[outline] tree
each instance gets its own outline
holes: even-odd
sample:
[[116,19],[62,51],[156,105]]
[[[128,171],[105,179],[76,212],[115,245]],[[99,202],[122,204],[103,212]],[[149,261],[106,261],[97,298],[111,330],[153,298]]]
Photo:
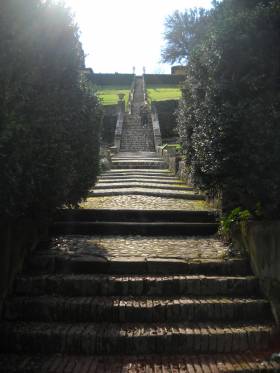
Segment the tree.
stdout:
[[191,50],[197,42],[206,25],[203,26],[204,21],[207,21],[208,17],[207,16],[209,12],[204,9],[198,9],[191,9],[184,12],[175,11],[172,15],[168,16],[165,22],[165,31],[164,36],[167,45],[162,52],[162,56],[163,62],[169,62],[172,64],[176,62],[182,63],[186,63]]

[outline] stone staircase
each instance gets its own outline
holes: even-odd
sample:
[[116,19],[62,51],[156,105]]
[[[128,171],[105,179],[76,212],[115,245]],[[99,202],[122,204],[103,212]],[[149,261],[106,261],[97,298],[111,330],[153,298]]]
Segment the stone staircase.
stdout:
[[144,103],[144,99],[143,80],[139,77],[135,77],[135,87],[133,100],[132,105],[132,114],[125,113],[124,119],[120,149],[122,153],[127,151],[132,152],[151,152],[155,151],[154,139],[152,123],[151,115],[150,114],[148,122],[144,127],[141,123],[140,108]]
[[273,341],[278,340],[269,302],[262,297],[257,279],[252,274],[247,260],[240,257],[230,257],[226,246],[213,236],[217,229],[216,212],[207,206],[203,198],[162,167],[162,162],[153,153],[120,153],[113,160],[113,169],[101,175],[97,184],[82,209],[61,211],[53,228],[53,239],[47,244],[41,244],[36,251],[26,262],[25,269],[16,279],[13,294],[7,299],[4,309],[4,319],[0,324],[0,372],[68,372],[189,372],[193,373],[236,372],[280,372],[280,364],[269,360],[273,348]]

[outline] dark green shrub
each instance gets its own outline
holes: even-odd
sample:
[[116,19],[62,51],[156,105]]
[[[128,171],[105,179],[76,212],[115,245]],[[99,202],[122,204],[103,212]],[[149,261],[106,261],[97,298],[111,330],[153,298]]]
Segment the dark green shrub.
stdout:
[[172,85],[176,86],[184,80],[184,76],[182,75],[161,74],[160,74],[145,74],[144,76],[145,82],[147,86],[152,85]]
[[91,75],[91,79],[94,85],[103,87],[104,86],[129,86],[133,83],[134,75],[132,74],[125,74],[117,73],[113,74],[107,73],[95,73]]
[[176,127],[176,117],[175,113],[177,109],[178,105],[178,101],[174,100],[167,100],[165,101],[153,101],[152,104],[152,108],[155,107],[157,112],[159,121],[162,139],[164,139],[173,138],[178,136],[178,133]]
[[210,195],[222,195],[224,210],[229,211],[238,206],[242,209],[248,209],[252,214],[269,218],[280,218],[280,191],[280,70],[279,66],[280,44],[280,1],[234,0],[225,0],[216,4],[213,10],[198,15],[185,25],[185,35],[189,33],[186,61],[188,60],[186,79],[183,89],[183,98],[178,111],[178,128],[183,144],[188,163],[192,172],[194,183],[200,188],[208,191]]
[[91,93],[81,69],[84,64],[83,52],[79,41],[78,30],[65,6],[47,1],[31,0],[2,0],[0,6],[0,167],[1,171],[0,186],[0,215],[14,217],[26,215],[36,217],[48,216],[53,210],[64,205],[76,205],[87,193],[88,188],[95,182],[98,166],[99,130],[100,114],[99,103]]

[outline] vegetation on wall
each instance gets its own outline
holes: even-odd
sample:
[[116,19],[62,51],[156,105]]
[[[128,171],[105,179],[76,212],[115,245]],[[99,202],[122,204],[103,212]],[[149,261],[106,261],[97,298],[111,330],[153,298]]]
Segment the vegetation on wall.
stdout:
[[183,97],[180,103],[177,117],[178,129],[195,185],[214,196],[222,196],[224,210],[229,211],[237,207],[248,210],[256,217],[280,218],[280,174],[279,170],[280,160],[280,67],[279,63],[280,49],[280,2],[275,0],[225,0],[213,3],[213,9],[206,11],[193,10],[182,14],[177,13],[167,19],[166,38],[167,44],[163,52],[164,61],[187,61],[186,76],[182,91]]
[[0,167],[1,171],[0,184],[0,216],[14,218],[22,216],[45,217],[56,208],[66,205],[76,205],[87,193],[88,188],[95,182],[98,166],[100,109],[97,99],[88,87],[87,79],[81,72],[84,65],[84,56],[79,39],[78,30],[66,8],[62,5],[55,2],[35,0],[2,0],[0,6]]
[[174,137],[178,137],[178,133],[176,127],[176,117],[175,113],[178,106],[178,100],[167,100],[165,101],[152,101],[152,109],[155,108],[157,112],[160,126],[161,135],[164,142],[168,141],[168,139],[174,139]]

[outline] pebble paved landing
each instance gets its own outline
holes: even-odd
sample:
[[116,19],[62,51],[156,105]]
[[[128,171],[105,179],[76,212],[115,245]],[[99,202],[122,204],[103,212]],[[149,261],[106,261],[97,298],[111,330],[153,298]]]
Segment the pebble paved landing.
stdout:
[[98,255],[106,257],[144,257],[159,258],[206,259],[220,259],[226,257],[228,252],[227,247],[220,240],[213,238],[176,236],[176,238],[172,237],[153,237],[131,236],[73,236],[63,236],[52,239],[51,250],[59,253],[74,254]]
[[212,210],[204,201],[189,200],[185,200],[174,198],[157,197],[151,196],[136,195],[130,194],[131,195],[117,196],[89,197],[85,202],[81,204],[81,208],[94,209],[137,209],[145,210],[149,209],[158,210]]

